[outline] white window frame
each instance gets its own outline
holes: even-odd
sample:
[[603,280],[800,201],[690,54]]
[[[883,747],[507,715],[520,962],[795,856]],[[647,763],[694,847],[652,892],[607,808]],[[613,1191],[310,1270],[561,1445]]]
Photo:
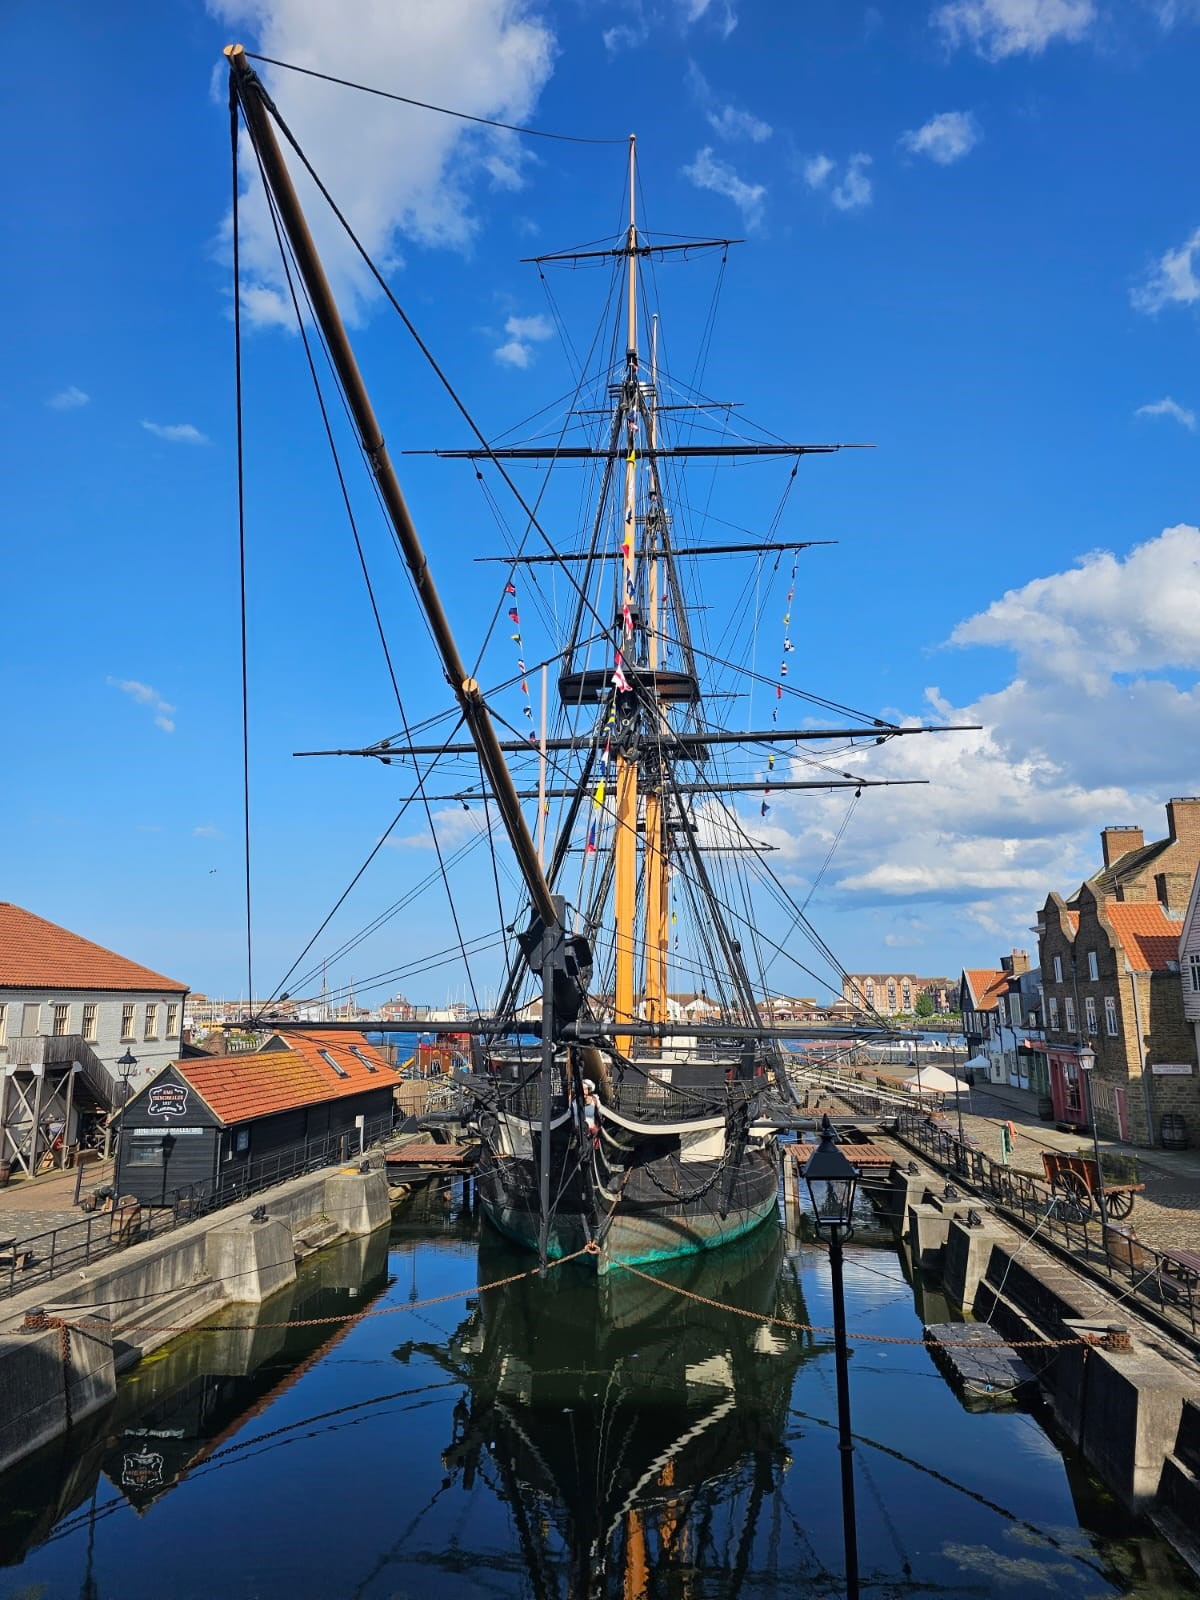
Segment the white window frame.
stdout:
[[1054,981],[1061,984],[1063,980],[1061,955],[1056,954],[1053,958],[1053,963]]
[[98,1040],[98,1005],[94,1003],[85,1003],[82,1008],[81,1031],[81,1036],[86,1042],[93,1043]]
[[0,1047],[7,1046],[7,1014],[8,1008],[7,1003],[0,1003]]
[[66,1037],[70,1035],[71,1007],[69,1003],[52,1003],[52,1036],[57,1037]]
[[1200,992],[1200,951],[1192,951],[1188,957],[1190,980],[1193,992]]
[[1064,1023],[1065,1031],[1074,1034],[1076,1030],[1076,1018],[1074,1002],[1072,997],[1069,995],[1064,997]]
[[168,1003],[166,1010],[166,1028],[165,1037],[169,1039],[179,1035],[179,1027],[180,1007],[178,1003]]
[[1085,1022],[1086,1030],[1089,1035],[1094,1035],[1098,1033],[1098,1019],[1095,999],[1091,994],[1084,997]]
[[1119,1037],[1119,1027],[1116,998],[1112,995],[1107,995],[1104,1001],[1105,1010],[1106,1030],[1109,1037]]
[[159,1005],[155,1003],[146,1003],[144,1007],[144,1032],[143,1037],[145,1042],[157,1041],[159,1037],[158,1024]]
[[1087,951],[1088,975],[1090,981],[1097,981],[1099,976],[1098,963],[1098,953],[1094,950]]
[[1058,1001],[1056,997],[1051,996],[1047,998],[1048,1012],[1048,1026],[1051,1031],[1056,1031],[1059,1027],[1059,1014]]
[[136,1026],[136,1004],[130,1003],[123,1003],[121,1025],[120,1042],[132,1042],[136,1040],[135,1030]]

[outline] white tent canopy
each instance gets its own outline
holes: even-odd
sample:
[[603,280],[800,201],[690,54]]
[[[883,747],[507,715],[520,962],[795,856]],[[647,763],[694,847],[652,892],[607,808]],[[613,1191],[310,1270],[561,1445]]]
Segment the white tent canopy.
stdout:
[[904,1087],[911,1092],[944,1093],[956,1094],[965,1091],[966,1085],[956,1078],[939,1068],[931,1066],[904,1080]]

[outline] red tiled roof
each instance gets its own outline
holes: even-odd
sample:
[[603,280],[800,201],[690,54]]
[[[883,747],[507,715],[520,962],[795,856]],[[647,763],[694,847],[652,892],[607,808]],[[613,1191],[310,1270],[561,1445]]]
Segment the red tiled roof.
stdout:
[[1166,971],[1169,964],[1178,962],[1182,924],[1168,918],[1158,903],[1105,902],[1103,910],[1136,971]]
[[162,992],[171,991],[187,992],[187,985],[166,977],[117,954],[11,903],[0,902],[0,987]]
[[[175,1063],[175,1067],[223,1123],[234,1124],[296,1108],[333,1101],[395,1084],[396,1073],[359,1033],[316,1029],[304,1034],[288,1033],[285,1049],[207,1058],[191,1058]],[[340,1076],[323,1056],[322,1050],[335,1060],[346,1076]],[[355,1051],[376,1069],[373,1073]]]
[[994,1008],[999,998],[1006,992],[1010,974],[1004,971],[964,969],[975,1004],[976,1011],[986,1011]]

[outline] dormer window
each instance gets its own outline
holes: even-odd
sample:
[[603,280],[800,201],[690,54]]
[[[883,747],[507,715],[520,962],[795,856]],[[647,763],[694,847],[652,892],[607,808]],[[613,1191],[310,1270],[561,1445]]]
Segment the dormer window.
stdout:
[[369,1073],[376,1073],[377,1068],[364,1053],[361,1049],[355,1046],[350,1046],[350,1052],[366,1069]]

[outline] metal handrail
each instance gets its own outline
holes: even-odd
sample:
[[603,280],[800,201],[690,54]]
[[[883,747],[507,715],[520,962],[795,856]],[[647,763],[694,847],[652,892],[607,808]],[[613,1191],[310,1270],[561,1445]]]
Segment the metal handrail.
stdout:
[[[1105,1271],[1110,1280],[1129,1280],[1125,1293],[1148,1303],[1159,1316],[1185,1319],[1193,1336],[1198,1333],[1197,1302],[1200,1298],[1200,1286],[1181,1274],[1173,1256],[1131,1236],[1102,1215],[1095,1222],[1081,1211],[1076,1201],[1049,1186],[1044,1180],[999,1163],[926,1116],[909,1112],[896,1118],[895,1133],[977,1188],[1000,1210],[1033,1225],[1072,1256]],[[1123,1260],[1115,1258],[1109,1235],[1121,1240]]]
[[284,1147],[225,1180],[207,1181],[168,1191],[164,1204],[122,1208],[118,1199],[112,1211],[100,1213],[24,1238],[0,1242],[0,1301],[70,1270],[76,1270],[128,1246],[161,1236],[186,1223],[302,1174],[354,1158],[386,1141],[406,1117],[397,1107],[363,1125],[361,1147],[357,1127]]

